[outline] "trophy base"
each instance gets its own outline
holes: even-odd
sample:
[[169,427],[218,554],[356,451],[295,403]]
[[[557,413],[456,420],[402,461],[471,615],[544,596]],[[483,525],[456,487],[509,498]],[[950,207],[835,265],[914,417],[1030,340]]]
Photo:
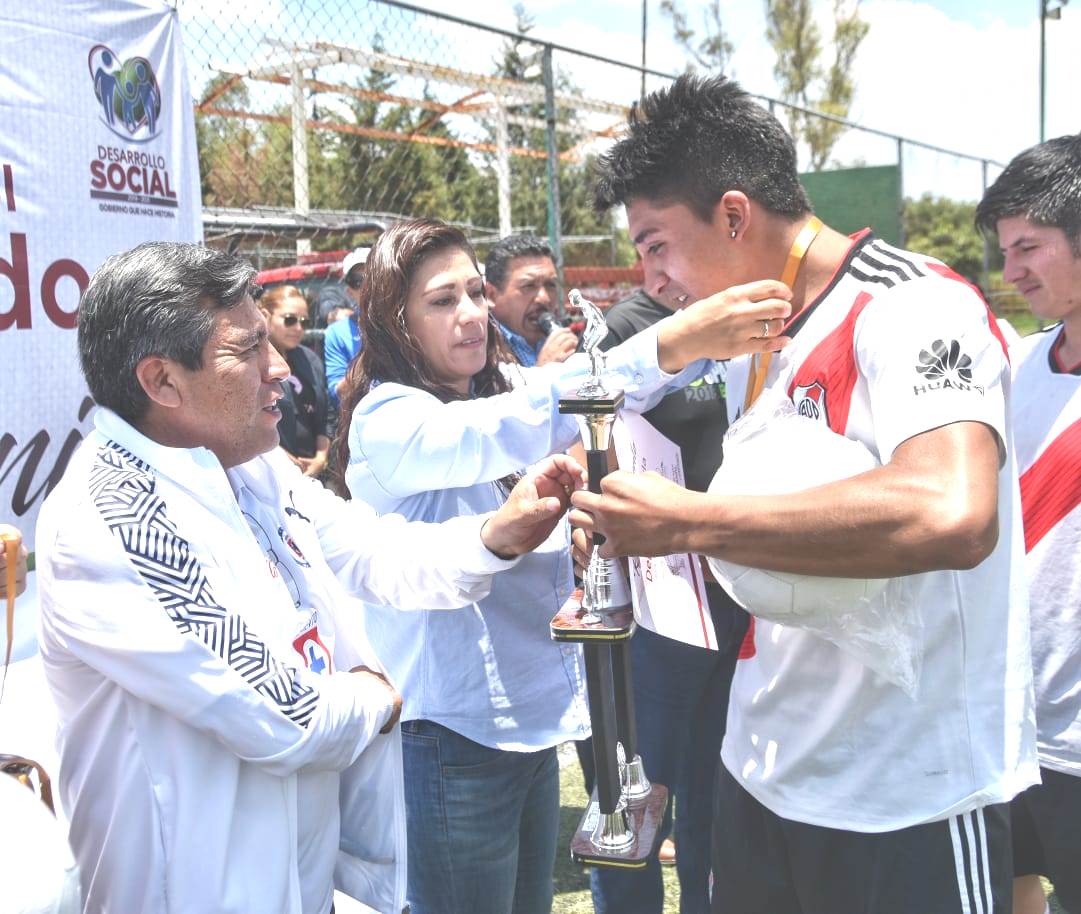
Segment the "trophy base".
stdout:
[[634,869],[645,868],[650,856],[656,853],[660,843],[660,830],[668,799],[668,790],[664,785],[653,784],[649,795],[626,806],[625,811],[629,828],[635,838],[625,850],[608,849],[598,846],[594,840],[594,833],[602,817],[596,791],[595,791],[571,841],[571,857],[578,864]]
[[605,641],[612,642],[625,641],[633,635],[636,629],[632,606],[627,604],[596,612],[600,621],[590,622],[582,605],[582,591],[579,587],[569,598],[550,622],[550,633],[553,640],[560,642],[590,642]]

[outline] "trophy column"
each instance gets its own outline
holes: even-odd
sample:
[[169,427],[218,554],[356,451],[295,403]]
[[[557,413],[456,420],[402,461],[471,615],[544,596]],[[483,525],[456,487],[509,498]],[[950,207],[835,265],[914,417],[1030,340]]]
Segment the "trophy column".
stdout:
[[[552,621],[551,633],[554,640],[583,643],[596,775],[595,792],[571,843],[572,858],[581,863],[637,868],[645,866],[655,847],[667,800],[667,788],[647,781],[638,752],[630,671],[629,640],[635,629],[632,606],[620,562],[599,557],[603,535],[596,534],[582,589],[571,597]],[[590,490],[599,493],[601,480],[608,472],[607,454],[613,422],[624,397],[621,390],[610,394],[597,379],[574,394],[560,398],[559,411],[577,416],[586,449]]]

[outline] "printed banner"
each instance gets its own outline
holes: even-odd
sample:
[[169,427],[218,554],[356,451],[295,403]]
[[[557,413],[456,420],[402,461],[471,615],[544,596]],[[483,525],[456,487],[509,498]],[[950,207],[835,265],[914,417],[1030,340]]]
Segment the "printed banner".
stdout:
[[197,241],[202,239],[200,188],[193,113],[177,14],[164,0],[39,0],[0,5],[0,227],[0,523],[18,526],[32,550],[37,511],[90,426],[92,406],[78,364],[75,324],[79,297],[93,271],[110,255],[149,240]]

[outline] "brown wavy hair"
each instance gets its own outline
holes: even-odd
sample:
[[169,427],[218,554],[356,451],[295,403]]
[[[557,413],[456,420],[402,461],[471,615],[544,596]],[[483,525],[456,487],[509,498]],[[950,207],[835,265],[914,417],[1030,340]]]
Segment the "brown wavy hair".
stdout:
[[312,308],[303,293],[298,287],[291,285],[281,285],[265,290],[259,298],[257,303],[260,308],[273,313],[277,306],[290,299],[295,298],[302,300],[309,309],[309,314]]
[[[364,282],[359,292],[358,321],[363,347],[345,375],[337,434],[332,451],[332,481],[339,494],[349,497],[345,476],[349,458],[349,434],[353,412],[360,401],[377,382],[395,382],[428,392],[444,403],[468,398],[451,387],[436,380],[430,371],[428,360],[406,325],[405,308],[412,283],[423,262],[430,256],[451,249],[461,250],[477,268],[477,257],[472,245],[458,228],[434,219],[416,219],[397,223],[379,237],[367,258]],[[486,364],[472,379],[473,397],[484,397],[506,392],[511,387],[499,367],[500,363],[517,361],[489,311]],[[511,488],[519,477],[515,474],[500,481]]]

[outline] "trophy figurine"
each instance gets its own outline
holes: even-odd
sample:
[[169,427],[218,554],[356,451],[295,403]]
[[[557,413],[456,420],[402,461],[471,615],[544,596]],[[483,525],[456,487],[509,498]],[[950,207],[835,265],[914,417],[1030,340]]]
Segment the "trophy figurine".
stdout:
[[[620,561],[599,556],[603,535],[594,534],[592,553],[581,586],[551,621],[553,640],[583,643],[596,775],[595,791],[571,844],[572,858],[581,863],[637,868],[645,866],[658,841],[660,824],[667,804],[667,787],[649,783],[638,755],[628,641],[636,630],[628,587]],[[578,389],[559,398],[559,412],[577,416],[586,452],[590,490],[599,494],[601,481],[608,471],[608,451],[613,423],[624,398],[622,389],[611,388],[605,377],[605,357],[599,346],[608,333],[602,311],[574,288],[569,294],[571,304],[581,309],[587,319],[582,344],[591,361],[591,375]]]

